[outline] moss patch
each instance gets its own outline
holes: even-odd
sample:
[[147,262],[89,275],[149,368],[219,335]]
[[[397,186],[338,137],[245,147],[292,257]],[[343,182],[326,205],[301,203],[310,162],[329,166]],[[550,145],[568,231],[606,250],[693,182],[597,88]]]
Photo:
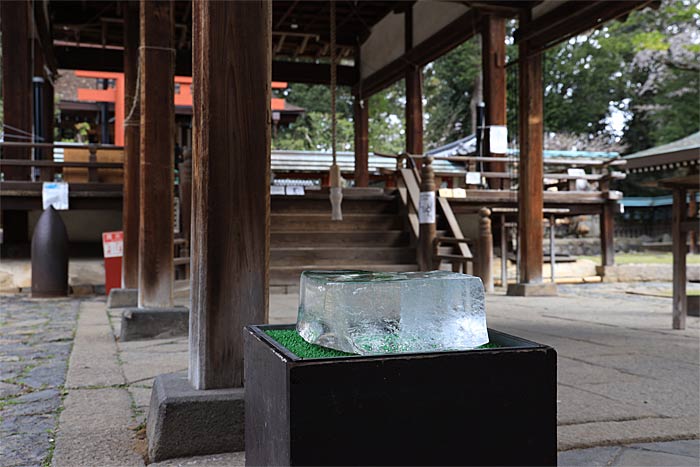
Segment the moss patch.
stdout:
[[349,356],[356,355],[308,343],[302,338],[295,329],[287,329],[285,330],[266,330],[266,334],[297,356],[304,359],[338,357]]
[[[356,355],[324,347],[306,342],[298,333],[295,329],[285,329],[283,330],[267,330],[265,333],[291,352],[300,358],[305,359],[326,358],[350,356]],[[478,349],[498,348],[501,346],[491,342],[478,347]]]

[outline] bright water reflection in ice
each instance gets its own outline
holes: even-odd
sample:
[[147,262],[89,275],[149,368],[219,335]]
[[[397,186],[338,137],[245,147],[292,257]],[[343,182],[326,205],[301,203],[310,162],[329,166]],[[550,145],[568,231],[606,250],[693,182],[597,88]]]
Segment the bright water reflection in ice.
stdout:
[[365,355],[410,352],[421,352],[470,349],[488,343],[483,286],[479,277],[443,271],[408,273],[386,273],[359,271],[305,271],[301,278],[297,331],[308,342],[343,351]]

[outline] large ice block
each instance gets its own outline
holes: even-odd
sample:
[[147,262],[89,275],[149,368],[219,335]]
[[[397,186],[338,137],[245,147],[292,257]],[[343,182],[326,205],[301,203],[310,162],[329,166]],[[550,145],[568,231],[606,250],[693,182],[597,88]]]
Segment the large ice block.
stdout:
[[339,270],[335,271],[304,271],[301,276],[299,309],[297,323],[297,331],[307,342],[347,352],[365,355],[412,352],[423,352],[470,349],[488,343],[483,285],[479,277],[443,271],[404,273],[389,273]]

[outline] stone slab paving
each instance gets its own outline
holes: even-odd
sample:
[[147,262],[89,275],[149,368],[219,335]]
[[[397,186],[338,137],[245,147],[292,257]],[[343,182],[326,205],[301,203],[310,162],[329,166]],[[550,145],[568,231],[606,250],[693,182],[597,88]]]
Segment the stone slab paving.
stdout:
[[75,339],[74,349],[70,359],[70,366],[66,382],[66,396],[57,431],[53,465],[58,467],[89,466],[143,466],[145,460],[137,453],[139,425],[135,415],[135,405],[127,386],[104,299],[99,301],[82,302]]
[[53,449],[54,433],[64,391],[64,386],[80,302],[69,299],[31,299],[26,295],[0,295],[0,465],[5,467],[20,466],[37,466],[50,462]]
[[[555,298],[516,298],[497,293],[487,297],[488,322],[492,327],[553,346],[559,354],[558,395],[558,430],[561,465],[698,465],[698,439],[700,435],[700,321],[689,317],[686,331],[671,331],[670,300],[627,293],[624,283],[560,286],[560,296]],[[178,338],[118,343],[119,312],[111,313],[111,321],[103,308],[89,306],[89,313],[82,312],[69,374],[66,408],[61,417],[57,454],[59,450],[61,433],[70,433],[74,444],[95,446],[81,451],[87,456],[92,449],[99,454],[102,447],[111,446],[110,452],[122,452],[121,465],[143,465],[140,456],[128,457],[129,449],[138,449],[133,427],[143,422],[148,406],[153,377],[158,374],[187,369],[187,338]],[[297,295],[271,295],[270,322],[289,323],[296,319]],[[236,453],[166,461],[155,465],[243,465],[244,453]],[[90,421],[97,434],[75,428],[89,420],[91,411],[80,407],[92,407],[99,412],[97,400],[107,401],[98,421]],[[117,465],[116,461],[105,455],[102,459],[104,465]],[[100,439],[110,440],[103,446],[96,444]],[[108,417],[114,421],[108,426],[102,422]],[[92,380],[102,385],[90,386]]]

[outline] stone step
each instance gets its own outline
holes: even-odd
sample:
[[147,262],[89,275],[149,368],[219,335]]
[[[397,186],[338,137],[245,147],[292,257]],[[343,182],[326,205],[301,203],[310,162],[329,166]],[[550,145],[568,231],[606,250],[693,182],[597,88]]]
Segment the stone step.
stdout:
[[332,247],[303,247],[271,248],[271,265],[276,266],[310,265],[336,268],[336,264],[354,265],[411,264],[416,262],[416,249],[408,247],[370,247],[366,246],[340,247],[330,246]]

